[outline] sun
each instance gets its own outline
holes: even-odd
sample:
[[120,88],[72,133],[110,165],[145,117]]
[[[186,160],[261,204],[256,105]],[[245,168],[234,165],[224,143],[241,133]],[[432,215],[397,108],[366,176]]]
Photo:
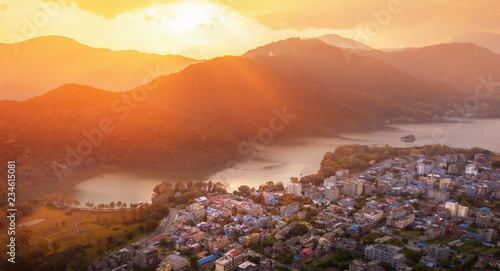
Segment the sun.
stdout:
[[179,35],[183,36],[188,32],[202,27],[208,25],[213,24],[218,21],[220,17],[224,15],[222,9],[218,6],[212,3],[193,1],[185,1],[181,2],[168,4],[160,4],[148,9],[148,15],[152,16],[162,23],[166,28],[175,32]]

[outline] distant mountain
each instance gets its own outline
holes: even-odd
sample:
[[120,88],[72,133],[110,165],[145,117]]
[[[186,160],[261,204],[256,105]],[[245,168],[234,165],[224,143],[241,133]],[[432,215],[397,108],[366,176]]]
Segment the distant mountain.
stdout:
[[[268,144],[276,138],[293,135],[329,135],[349,131],[368,131],[384,127],[383,121],[367,110],[340,103],[334,99],[317,92],[313,92],[270,67],[252,60],[235,57],[223,57],[190,66],[181,72],[160,77],[149,84],[123,93],[115,93],[76,84],[64,85],[41,96],[24,101],[0,101],[0,141],[0,155],[18,160],[19,178],[25,182],[43,182],[56,176],[56,172],[62,174],[104,166],[114,165],[128,167],[185,170],[220,164],[235,159],[247,158],[263,145]],[[77,163],[76,152],[80,152],[81,162]],[[111,127],[112,133],[97,132],[107,130]]]
[[45,36],[13,44],[0,44],[0,99],[22,100],[40,95],[49,90],[66,83],[77,83],[113,91],[125,91],[148,82],[160,75],[180,71],[188,65],[199,61],[180,56],[168,55],[147,54],[136,51],[113,51],[109,49],[98,49],[83,45],[71,39],[58,36]]
[[343,37],[339,35],[335,34],[329,34],[321,36],[320,36],[316,38],[328,44],[333,45],[340,48],[350,49],[369,50],[373,50],[373,48],[369,46],[355,40]]
[[191,65],[179,72],[159,77],[147,84],[119,93],[76,84],[66,84],[44,94],[24,101],[0,101],[0,159],[18,161],[18,176],[22,184],[46,181],[57,176],[105,166],[116,166],[176,170],[185,170],[218,165],[251,157],[264,146],[277,138],[293,136],[329,136],[352,131],[364,132],[384,128],[386,122],[413,122],[438,121],[454,103],[463,101],[465,95],[444,83],[432,83],[413,77],[375,58],[354,54],[317,40],[290,39],[260,47],[247,53],[242,57],[222,57]]
[[488,49],[497,54],[500,54],[500,33],[484,32],[481,33],[471,33],[461,34],[456,36],[447,42],[450,43],[455,43],[459,42],[463,43],[467,43],[469,42]]
[[[401,112],[409,113],[409,109],[420,112],[419,114],[406,114],[404,121],[408,122],[412,118],[418,117],[420,121],[429,120],[439,116],[455,102],[459,101],[463,94],[446,84],[430,83],[407,74],[384,62],[371,57],[360,56],[353,52],[347,52],[318,40],[303,40],[294,38],[277,42],[251,50],[244,55],[271,66],[301,83],[327,95],[341,99],[344,104],[357,104],[362,108],[371,108],[373,113],[385,118],[394,118],[401,117]],[[378,115],[384,111],[384,115]],[[391,104],[389,111],[388,104]]]
[[[487,49],[471,43],[452,43],[450,44],[441,44],[415,49],[396,52],[367,51],[359,52],[360,54],[372,56],[414,76],[432,82],[443,82],[453,86],[465,93],[475,95],[476,88],[481,85],[481,77],[487,81],[490,75],[494,82],[500,81],[500,55],[494,53]],[[492,97],[500,100],[500,89],[491,92]],[[483,89],[482,93],[489,93],[490,91]]]

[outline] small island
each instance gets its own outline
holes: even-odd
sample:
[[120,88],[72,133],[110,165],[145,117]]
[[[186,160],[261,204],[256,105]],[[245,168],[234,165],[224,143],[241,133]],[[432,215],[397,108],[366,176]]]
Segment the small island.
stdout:
[[406,135],[400,138],[401,141],[406,142],[415,142],[416,140],[416,139],[415,135],[411,134],[407,135]]

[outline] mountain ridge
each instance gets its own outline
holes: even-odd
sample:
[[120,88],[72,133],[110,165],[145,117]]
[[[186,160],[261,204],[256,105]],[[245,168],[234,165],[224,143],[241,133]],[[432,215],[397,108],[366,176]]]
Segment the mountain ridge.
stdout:
[[[357,53],[363,55],[372,56],[414,76],[432,82],[442,82],[451,85],[465,93],[471,95],[475,95],[476,88],[481,85],[481,78],[488,80],[490,74],[493,79],[500,77],[500,55],[494,53],[490,50],[472,43],[448,43],[446,44],[440,44],[409,50],[397,52],[365,51]],[[500,93],[493,91],[492,97],[500,100]]]
[[80,43],[72,39],[59,36],[44,36],[13,44],[0,44],[0,56],[3,60],[0,66],[0,71],[3,75],[0,79],[0,99],[23,100],[40,95],[49,89],[53,89],[66,83],[77,83],[114,91],[124,91],[143,84],[161,75],[179,71],[189,65],[200,61],[181,56],[169,55],[148,54],[133,50],[114,51],[106,48],[94,48]]
[[[216,165],[237,159],[243,159],[257,150],[248,145],[251,138],[257,139],[257,144],[267,144],[276,138],[297,135],[332,135],[347,131],[368,131],[384,127],[383,121],[370,112],[343,105],[321,95],[311,95],[307,89],[297,85],[287,77],[255,61],[236,57],[224,57],[193,65],[181,72],[159,77],[148,84],[132,90],[118,93],[76,84],[66,84],[43,95],[23,101],[0,101],[0,120],[17,120],[13,122],[0,122],[1,140],[7,143],[1,154],[22,161],[19,165],[19,174],[25,182],[36,183],[55,178],[56,171],[62,175],[103,166],[115,166],[178,170],[186,170]],[[81,162],[74,166],[74,154],[85,149],[84,145],[91,149],[88,155],[81,155]],[[102,134],[101,142],[95,146],[90,144],[90,135]],[[111,133],[98,132],[103,123],[113,129]]]

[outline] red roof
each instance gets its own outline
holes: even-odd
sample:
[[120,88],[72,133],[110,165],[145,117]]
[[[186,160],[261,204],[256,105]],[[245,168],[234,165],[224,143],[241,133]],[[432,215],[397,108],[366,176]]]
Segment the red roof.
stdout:
[[236,256],[240,254],[242,252],[236,249],[233,249],[228,252],[234,256]]
[[166,235],[165,234],[161,234],[156,236],[151,239],[150,238],[150,242],[158,242],[166,238]]
[[92,259],[92,264],[95,264],[101,261],[101,257],[99,255],[99,257]]
[[307,248],[303,250],[303,253],[307,256],[309,256],[313,254],[313,251],[311,249]]
[[486,257],[482,260],[489,263],[495,265],[497,264],[499,260],[493,258],[487,257]]

